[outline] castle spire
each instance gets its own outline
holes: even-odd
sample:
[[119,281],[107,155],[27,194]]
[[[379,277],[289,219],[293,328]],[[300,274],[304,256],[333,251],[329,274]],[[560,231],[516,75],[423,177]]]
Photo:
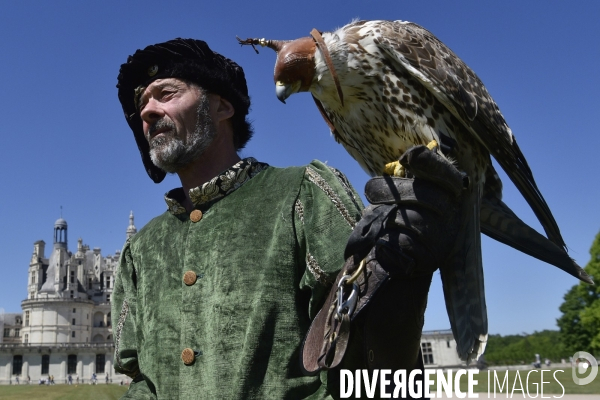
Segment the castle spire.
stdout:
[[137,230],[134,224],[134,218],[133,211],[130,212],[129,221],[129,225],[126,231],[126,233],[127,239],[131,238],[133,235],[137,233]]

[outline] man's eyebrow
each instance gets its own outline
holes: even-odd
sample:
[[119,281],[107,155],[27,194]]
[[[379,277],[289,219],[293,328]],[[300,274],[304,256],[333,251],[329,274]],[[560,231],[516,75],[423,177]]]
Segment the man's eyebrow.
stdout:
[[[135,91],[134,100],[138,110],[141,108],[143,95],[148,87],[149,86],[139,86]],[[151,90],[159,89],[159,90],[169,86],[179,88],[179,84],[178,86],[177,83],[170,81],[163,81],[165,82],[160,82],[152,86]]]

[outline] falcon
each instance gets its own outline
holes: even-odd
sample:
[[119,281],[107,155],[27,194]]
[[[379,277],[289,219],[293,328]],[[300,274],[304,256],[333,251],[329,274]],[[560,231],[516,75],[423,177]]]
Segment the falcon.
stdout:
[[[459,355],[464,360],[476,359],[484,350],[487,337],[487,315],[484,292],[480,232],[530,255],[556,266],[586,282],[593,283],[591,279],[566,253],[566,246],[557,224],[536,183],[526,160],[498,107],[477,75],[455,54],[429,31],[412,22],[375,20],[371,21],[355,21],[332,32],[311,31],[311,36],[289,41],[254,39],[239,40],[243,44],[268,46],[277,52],[274,76],[277,97],[283,102],[291,95],[300,92],[310,92],[317,106],[335,138],[370,176],[376,176],[391,170],[385,166],[400,157],[408,148],[417,145],[439,144],[435,149],[469,177],[468,192],[462,210],[466,218],[461,229],[460,246],[448,264],[440,267],[447,309]],[[502,201],[502,184],[492,164],[490,155],[494,157],[527,201],[545,230],[546,238],[525,224]]]

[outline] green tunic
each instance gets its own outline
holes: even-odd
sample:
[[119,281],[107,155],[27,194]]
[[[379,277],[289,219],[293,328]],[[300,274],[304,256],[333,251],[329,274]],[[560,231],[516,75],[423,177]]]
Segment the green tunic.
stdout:
[[[305,377],[300,370],[299,351],[305,333],[343,263],[343,249],[363,206],[361,201],[342,174],[316,160],[307,166],[278,169],[247,158],[203,186],[189,192],[196,209],[202,210],[202,218],[195,223],[180,205],[183,190],[177,189],[166,194],[169,210],[151,221],[124,245],[113,296],[112,309],[115,343],[115,370],[136,378],[124,398],[139,399],[238,399],[326,398],[329,394],[325,374]],[[187,366],[182,360],[182,352],[187,348],[195,352],[195,361]],[[182,278],[188,270],[197,274],[197,280],[188,286]]]

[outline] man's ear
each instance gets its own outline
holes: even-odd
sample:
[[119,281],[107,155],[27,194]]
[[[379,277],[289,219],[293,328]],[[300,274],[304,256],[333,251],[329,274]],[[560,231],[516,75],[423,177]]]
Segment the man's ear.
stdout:
[[213,120],[214,118],[216,123],[231,118],[235,114],[235,110],[233,106],[229,101],[224,98],[220,96],[215,94],[211,94],[212,97],[211,102],[211,107],[214,107]]

